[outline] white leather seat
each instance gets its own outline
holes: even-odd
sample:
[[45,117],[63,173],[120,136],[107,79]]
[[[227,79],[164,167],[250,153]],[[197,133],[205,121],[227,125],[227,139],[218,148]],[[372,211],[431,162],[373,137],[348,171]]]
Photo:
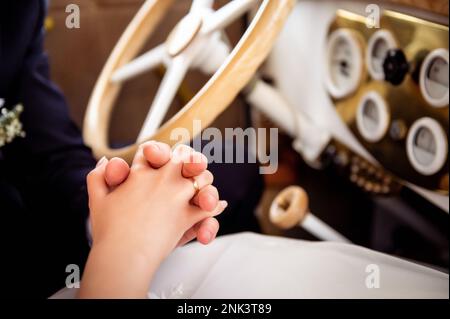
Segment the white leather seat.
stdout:
[[[444,298],[449,299],[449,278],[447,274],[410,262],[354,245],[328,242],[312,242],[246,233],[221,237],[207,247],[194,243],[178,249],[162,264],[151,285],[149,298]],[[374,265],[379,271],[379,288],[367,288],[366,279],[372,274],[366,272],[368,265]],[[53,297],[60,298],[73,297],[74,291],[64,290]]]

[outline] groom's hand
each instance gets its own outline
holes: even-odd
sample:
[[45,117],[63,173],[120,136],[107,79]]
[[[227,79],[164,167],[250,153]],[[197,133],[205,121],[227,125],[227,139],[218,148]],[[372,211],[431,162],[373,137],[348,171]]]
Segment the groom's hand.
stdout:
[[[213,176],[207,169],[207,159],[203,154],[194,151],[188,146],[181,145],[174,150],[176,159],[183,161],[183,165],[181,174],[186,178],[194,178],[201,188],[191,202],[206,211],[212,211],[217,207],[219,200],[219,195],[217,189],[211,185],[213,181]],[[208,218],[200,222],[185,233],[178,245],[182,245],[196,238],[203,244],[207,244],[213,241],[217,234],[219,227],[218,219],[212,218]],[[144,155],[150,166],[157,169],[165,165],[168,161],[172,159],[172,152],[170,148],[167,144],[151,141],[142,145]],[[108,186],[112,188],[117,187],[127,179],[130,171],[130,166],[122,159],[118,158],[114,158],[108,161],[105,172],[105,179]]]

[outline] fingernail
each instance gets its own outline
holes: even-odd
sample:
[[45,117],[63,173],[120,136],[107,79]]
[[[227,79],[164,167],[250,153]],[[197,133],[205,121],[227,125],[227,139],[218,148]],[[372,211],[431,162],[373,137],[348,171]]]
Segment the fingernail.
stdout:
[[201,161],[207,163],[208,165],[208,157],[202,153],[200,153],[201,159]]
[[106,160],[107,160],[105,156],[104,156],[97,162],[96,167],[96,168],[104,164]]
[[198,164],[204,163],[208,164],[208,162],[207,157],[203,154],[199,152],[197,152],[193,150],[193,151],[191,154],[190,159],[191,163]]
[[157,148],[155,149],[161,150],[161,147],[159,142],[154,141],[153,145]]
[[151,145],[151,153],[156,154],[160,152],[160,151],[159,147],[155,145]]
[[224,200],[222,200],[223,201],[220,201],[221,204],[224,210],[225,209],[228,207],[228,202]]
[[195,163],[193,164],[200,163],[201,163],[201,158],[200,153],[198,153],[194,152],[190,154],[189,159],[190,163]]
[[210,232],[206,232],[205,235],[206,239],[205,237],[207,243],[208,243],[212,240],[213,236],[214,235]]
[[152,152],[158,152],[160,149],[159,145],[155,142],[151,141],[153,142],[149,143],[150,148],[151,146]]

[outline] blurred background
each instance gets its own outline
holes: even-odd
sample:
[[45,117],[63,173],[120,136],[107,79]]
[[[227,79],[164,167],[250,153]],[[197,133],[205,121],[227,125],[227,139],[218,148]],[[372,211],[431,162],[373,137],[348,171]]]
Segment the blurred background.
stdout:
[[[96,81],[112,50],[125,29],[144,2],[143,0],[79,0],[75,1],[67,0],[50,0],[48,15],[46,22],[47,35],[46,40],[46,49],[50,57],[53,79],[63,91],[69,103],[72,116],[81,129],[86,107]],[[164,70],[153,72],[148,72],[126,83],[117,102],[110,126],[110,140],[112,144],[126,144],[134,141],[139,132],[162,77]],[[172,29],[186,14],[191,4],[189,0],[176,1],[168,14],[145,46],[144,51],[163,43]],[[209,78],[200,72],[190,71],[184,82],[184,86],[179,94],[167,116],[168,119],[178,110],[204,85]],[[246,110],[242,101],[238,100],[212,125],[216,127],[244,127],[246,123]],[[74,2],[79,6],[81,14],[80,29],[68,29],[65,25],[67,15],[66,6]],[[246,28],[246,20],[242,20],[232,24],[226,31],[231,43],[236,44]],[[227,0],[218,0],[214,6],[219,7],[228,2]]]

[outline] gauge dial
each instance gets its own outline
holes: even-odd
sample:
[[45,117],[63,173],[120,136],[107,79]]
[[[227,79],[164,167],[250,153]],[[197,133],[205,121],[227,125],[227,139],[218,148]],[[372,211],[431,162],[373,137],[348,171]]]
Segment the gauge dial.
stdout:
[[442,49],[437,49],[429,54],[422,64],[420,79],[420,85],[422,93],[426,101],[433,106],[440,107],[448,106],[449,102],[449,55],[448,50]]
[[414,123],[409,132],[407,142],[407,149],[408,157],[411,163],[416,170],[424,175],[432,175],[438,172],[444,165],[446,161],[448,152],[447,137],[443,129],[438,122],[430,118],[422,118]]
[[418,162],[422,165],[429,166],[433,161],[436,156],[436,142],[432,132],[429,128],[425,127],[421,127],[416,133],[414,137],[413,144],[413,150],[414,156]]
[[389,50],[397,48],[397,44],[392,33],[386,30],[379,30],[372,35],[368,43],[368,47],[366,55],[366,59],[367,67],[372,78],[379,81],[384,80],[385,76],[384,75],[383,64]]
[[334,98],[342,98],[354,92],[358,87],[362,78],[363,68],[362,47],[360,37],[356,32],[348,29],[338,29],[330,35],[327,47],[326,84],[329,92]]
[[388,129],[390,117],[388,109],[384,99],[375,91],[370,91],[360,101],[357,111],[357,118],[356,118],[358,130],[365,140],[372,142],[377,142],[384,137]]

